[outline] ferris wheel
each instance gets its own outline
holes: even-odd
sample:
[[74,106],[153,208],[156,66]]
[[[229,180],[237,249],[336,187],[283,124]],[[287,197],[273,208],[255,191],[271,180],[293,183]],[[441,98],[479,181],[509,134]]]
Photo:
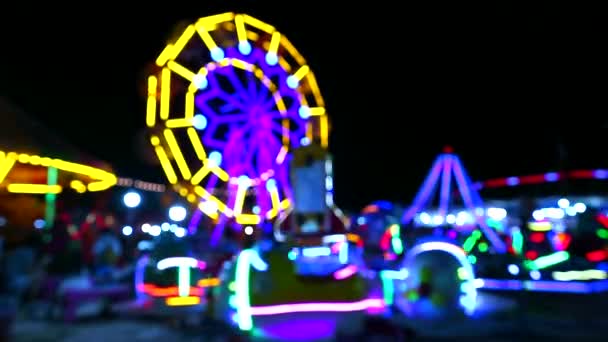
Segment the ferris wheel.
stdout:
[[211,218],[234,218],[238,224],[251,225],[275,218],[290,207],[292,195],[289,180],[288,159],[293,149],[312,144],[327,148],[329,126],[322,97],[314,75],[304,59],[287,38],[272,26],[245,14],[225,13],[202,18],[185,28],[179,37],[165,48],[155,61],[159,69],[148,78],[148,94],[146,123],[151,133],[150,141],[169,182],[179,187],[180,194],[199,206],[200,210]]

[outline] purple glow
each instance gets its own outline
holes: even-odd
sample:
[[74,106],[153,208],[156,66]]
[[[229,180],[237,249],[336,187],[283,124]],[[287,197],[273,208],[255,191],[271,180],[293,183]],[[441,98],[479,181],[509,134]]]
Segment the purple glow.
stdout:
[[508,177],[506,181],[507,185],[511,186],[515,186],[519,184],[519,182],[520,182],[518,177]]
[[402,223],[405,225],[409,224],[416,214],[428,201],[430,196],[435,188],[441,172],[442,163],[444,159],[444,156],[439,156],[436,160],[433,165],[430,173],[424,181],[422,187],[414,199],[412,204],[404,214],[402,218]]
[[198,210],[195,210],[189,223],[188,227],[188,231],[190,235],[196,233],[197,228],[202,218],[202,211]]
[[[235,67],[229,62],[225,64],[211,64],[207,66],[208,73],[206,77],[209,85],[197,93],[195,104],[197,112],[205,113],[206,125],[199,132],[206,149],[220,151],[223,157],[221,166],[231,178],[246,176],[251,180],[248,196],[255,197],[254,204],[260,207],[260,216],[264,217],[271,208],[271,196],[264,183],[270,179],[277,183],[280,199],[289,198],[289,178],[286,169],[286,159],[281,157],[284,153],[284,144],[288,144],[287,148],[296,148],[300,146],[300,139],[306,135],[306,124],[308,120],[300,117],[299,112],[302,102],[300,93],[286,85],[289,74],[279,64],[267,65],[265,51],[256,47],[244,54],[236,47],[224,49],[226,61],[237,60],[245,61],[245,68]],[[222,200],[231,207],[235,203],[237,191],[226,184],[229,190]],[[206,188],[210,193],[213,188],[224,183],[219,181],[215,174],[210,174],[206,180]],[[242,212],[251,212],[250,200]],[[253,73],[258,68],[263,74],[263,79]]]
[[552,172],[548,173],[547,172],[544,176],[545,180],[549,182],[553,182],[559,180],[560,177],[558,173]]
[[508,280],[492,279],[478,279],[480,284],[479,288],[491,290],[522,290],[544,292],[582,293],[586,293],[603,292],[608,290],[608,280],[604,280],[591,282],[573,282],[551,281]]
[[443,170],[442,180],[441,187],[440,200],[439,215],[443,217],[447,214],[449,200],[450,194],[451,176],[453,160],[453,156],[449,154],[445,156]]
[[286,304],[267,306],[259,306],[251,307],[252,316],[261,316],[285,314],[299,312],[342,312],[363,311],[374,308],[384,308],[385,306],[383,299],[367,299],[362,301],[352,302],[305,303]]
[[284,317],[278,321],[264,322],[257,322],[260,327],[254,330],[254,335],[257,337],[293,341],[306,341],[331,339],[334,336],[337,324],[337,317],[324,317],[320,318],[316,317],[304,318]]
[[222,238],[227,219],[227,217],[223,215],[221,215],[217,223],[214,228],[210,241],[210,245],[213,246],[217,246]]
[[608,178],[608,170],[597,169],[599,170],[593,170],[593,177],[599,179],[604,179]]

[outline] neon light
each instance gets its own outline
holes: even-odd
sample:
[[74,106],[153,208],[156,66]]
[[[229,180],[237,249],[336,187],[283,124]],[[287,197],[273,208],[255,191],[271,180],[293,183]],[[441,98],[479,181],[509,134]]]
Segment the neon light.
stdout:
[[582,271],[572,271],[560,272],[556,271],[552,273],[553,279],[560,281],[585,280],[602,280],[608,278],[606,271],[600,270],[586,270]]
[[207,287],[215,287],[220,285],[221,284],[221,280],[218,278],[204,278],[206,279],[201,279],[197,282],[197,286],[204,288]]
[[552,254],[537,258],[533,261],[525,261],[524,264],[528,269],[533,270],[538,270],[546,268],[568,260],[569,260],[570,256],[567,251],[560,251]]
[[357,266],[353,265],[350,265],[343,268],[336,271],[335,271],[333,275],[336,280],[342,280],[350,277],[356,274],[358,270]]
[[552,230],[552,223],[548,221],[545,221],[541,222],[530,222],[528,223],[528,227],[531,231],[540,232],[546,232]]
[[362,301],[352,302],[315,303],[280,304],[282,305],[263,306],[251,307],[251,313],[255,316],[261,316],[285,314],[291,313],[314,312],[345,312],[364,311],[370,309],[381,309],[385,308],[385,302],[381,299],[367,299]]
[[[447,182],[444,176],[453,174],[460,194],[468,210],[474,212],[476,208],[484,206],[478,193],[470,186],[471,182],[468,176],[465,172],[458,157],[452,154],[441,154],[435,161],[430,172],[419,191],[414,199],[413,203],[405,212],[402,218],[402,224],[408,225],[415,216],[431,199],[440,177],[442,178],[442,183]],[[499,253],[506,253],[506,246],[493,229],[488,226],[484,218],[479,215],[475,215],[476,221],[486,237],[492,245],[495,251]],[[449,194],[448,189],[448,185],[442,186],[443,195]],[[448,200],[440,198],[440,206],[447,206]]]
[[447,213],[450,196],[451,179],[453,158],[448,153],[445,157],[442,177],[440,197],[439,216],[445,217]]
[[[476,186],[478,189],[485,188],[492,188],[501,187],[507,185],[513,186],[519,184],[519,179],[526,180],[521,184],[531,184],[529,185],[551,182],[556,180],[577,179],[598,179],[602,180],[608,178],[608,170],[600,169],[594,170],[577,170],[554,173],[531,175],[524,176],[493,179],[487,180],[481,183],[477,183]],[[508,180],[516,180],[513,182],[509,183]]]
[[603,228],[599,228],[601,229],[597,229],[596,232],[597,236],[602,239],[608,239],[608,230]]
[[239,253],[237,259],[235,279],[235,291],[236,315],[239,327],[241,330],[248,331],[253,328],[252,315],[252,309],[250,305],[249,284],[250,270],[251,260],[254,254],[258,253],[250,249],[245,249]]
[[[54,172],[58,171],[75,174],[78,176],[83,176],[92,180],[86,187],[83,182],[79,180],[74,180],[70,185],[72,189],[80,193],[87,191],[94,192],[105,190],[117,184],[118,178],[113,174],[101,169],[85,165],[35,155],[19,154],[15,152],[8,152],[0,151],[0,183],[2,183],[15,167],[17,163],[49,168],[46,173],[50,176],[47,182],[53,183]],[[21,184],[14,183],[6,185],[8,192],[16,193],[39,194],[58,194],[62,192],[64,188],[60,185],[46,184]],[[57,169],[51,172],[50,168]]]
[[394,300],[394,279],[388,276],[384,273],[388,271],[380,271],[379,275],[382,283],[383,295],[385,303],[388,306],[392,305]]
[[[324,102],[313,74],[305,60],[287,39],[272,26],[244,14],[226,13],[219,16],[205,17],[186,27],[179,38],[168,45],[157,58],[156,63],[162,70],[160,75],[151,75],[148,79],[148,94],[146,124],[152,132],[163,131],[163,140],[156,136],[151,142],[167,178],[171,184],[184,183],[187,190],[181,196],[194,198],[191,202],[210,200],[217,204],[219,211],[202,211],[214,220],[220,216],[235,217],[239,224],[256,224],[265,219],[272,220],[290,207],[291,192],[288,170],[285,166],[289,153],[302,145],[303,138],[326,147],[329,130]],[[208,52],[197,70],[190,70],[188,66],[179,64],[183,56],[201,48]],[[247,186],[240,186],[236,192],[231,181],[246,175],[251,181]],[[218,223],[211,242],[217,242],[224,225]],[[265,187],[265,181],[272,177],[278,185],[271,189]],[[310,116],[299,116],[300,108],[309,108]],[[213,160],[212,156],[221,156],[221,163]],[[226,45],[226,40],[239,43]],[[184,149],[192,150],[196,153],[185,153]],[[243,202],[255,204],[243,207]],[[222,190],[222,196],[216,195],[218,190]],[[169,151],[174,158],[169,160]]]
[[189,296],[190,292],[190,268],[188,267],[181,266],[179,267],[178,268],[178,292],[180,297],[185,297]]
[[188,257],[170,257],[159,261],[157,264],[157,268],[160,270],[164,270],[168,268],[184,266],[185,267],[204,269],[206,267],[205,263],[194,258]]
[[321,246],[323,247],[306,247],[301,249],[302,255],[305,257],[314,258],[323,256],[327,256],[331,255],[331,249],[328,247]]
[[402,269],[397,271],[393,270],[384,270],[380,271],[382,277],[386,278],[387,279],[392,279],[405,280],[409,275],[409,271],[406,269]]
[[465,241],[462,248],[463,248],[465,252],[469,253],[474,247],[478,240],[482,237],[482,233],[478,230],[474,230],[471,234]]
[[149,261],[149,255],[144,255],[138,259],[136,265],[134,274],[135,282],[135,293],[138,300],[139,301],[143,300],[145,296],[144,289],[144,280],[145,268]]
[[203,269],[206,267],[205,263],[196,259],[189,257],[170,257],[159,261],[157,264],[157,269],[164,270],[168,268],[177,267],[178,269],[178,292],[180,297],[186,297],[190,295],[190,268],[196,268]]
[[347,242],[341,242],[340,244],[339,255],[338,253],[339,260],[341,264],[344,264],[348,263],[349,255],[349,246]]
[[400,237],[400,226],[396,224],[392,224],[389,228],[391,235],[391,245],[393,250],[397,255],[401,255],[403,252],[403,246],[402,241]]
[[322,237],[322,241],[324,244],[335,243],[344,242],[348,239],[347,238],[344,234],[336,234],[332,235],[327,235]]
[[[51,193],[47,193],[45,196],[46,203],[45,210],[45,228],[52,228],[55,220],[56,206],[55,199],[56,201],[56,194]],[[53,167],[49,167],[47,171],[47,186],[56,186],[58,179],[58,170]]]
[[[143,286],[138,287],[138,291],[143,294],[146,294],[153,297],[159,297],[180,296],[180,290],[182,290],[179,286],[159,287],[153,284],[144,283]],[[187,291],[190,295],[197,296],[201,296],[205,294],[202,288],[196,287],[189,287]]]
[[591,262],[599,262],[608,259],[608,251],[604,250],[595,250],[597,251],[593,251],[586,253],[586,258]]
[[583,293],[590,293],[603,292],[608,290],[608,280],[603,280],[592,282],[577,282],[547,281],[530,281],[490,279],[478,279],[479,287],[488,290],[534,291],[543,292]]
[[430,242],[424,242],[415,246],[407,252],[403,265],[405,269],[411,269],[414,261],[417,255],[423,253],[433,251],[442,251],[447,253],[457,259],[461,266],[466,271],[462,274],[466,276],[466,279],[461,287],[462,294],[460,298],[460,302],[465,311],[466,314],[470,315],[474,312],[476,307],[477,293],[475,285],[475,277],[473,268],[467,257],[466,252],[461,248],[450,243],[439,241],[432,241]]
[[188,297],[172,297],[166,298],[165,303],[169,306],[187,306],[196,305],[201,303],[201,301],[200,297],[192,296]]

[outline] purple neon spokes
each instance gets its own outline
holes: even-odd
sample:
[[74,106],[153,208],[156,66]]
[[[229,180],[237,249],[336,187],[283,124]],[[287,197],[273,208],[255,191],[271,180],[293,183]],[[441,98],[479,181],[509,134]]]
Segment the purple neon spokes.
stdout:
[[[450,184],[452,180],[452,174],[458,190],[464,202],[465,206],[468,210],[473,212],[479,207],[483,207],[483,203],[477,191],[471,186],[472,182],[462,166],[460,160],[456,155],[450,154],[442,154],[435,161],[430,172],[416,196],[412,204],[405,212],[402,218],[402,223],[405,225],[410,223],[416,215],[427,205],[432,201],[438,184],[441,183],[440,192],[440,203],[439,210],[442,215],[446,213],[450,202],[449,198],[450,192]],[[492,229],[488,226],[482,217],[475,215],[476,221],[487,238],[497,252],[502,253],[506,253],[506,247],[504,243]]]
[[[237,177],[242,174],[255,179],[268,170],[278,167],[276,160],[286,134],[289,138],[291,147],[299,147],[301,137],[305,136],[306,120],[299,116],[301,101],[300,94],[287,86],[288,73],[279,66],[269,66],[265,61],[265,53],[261,50],[255,49],[248,56],[244,56],[236,49],[229,47],[226,51],[226,58],[234,58],[244,60],[260,69],[266,78],[272,81],[277,88],[286,107],[284,112],[280,111],[270,90],[251,71],[247,71],[231,66],[218,66],[207,74],[208,88],[198,91],[195,103],[197,108],[207,119],[208,124],[202,133],[202,139],[207,149],[214,149],[223,152],[222,166],[226,169],[230,176]],[[289,129],[286,133],[282,126],[283,119],[289,119]]]

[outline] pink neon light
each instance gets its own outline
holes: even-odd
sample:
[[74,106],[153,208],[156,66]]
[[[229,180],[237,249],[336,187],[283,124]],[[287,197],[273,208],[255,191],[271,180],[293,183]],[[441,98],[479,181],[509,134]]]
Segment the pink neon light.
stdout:
[[342,245],[343,241],[342,242],[338,242],[332,245],[331,248],[332,253],[337,253],[339,252]]
[[345,279],[353,275],[357,272],[357,267],[354,265],[350,265],[334,272],[334,277],[336,280],[340,280]]
[[385,307],[385,302],[381,299],[367,299],[356,302],[345,302],[323,303],[301,303],[251,307],[251,312],[252,316],[257,316],[274,315],[301,312],[343,312],[362,311],[370,309],[380,309]]

